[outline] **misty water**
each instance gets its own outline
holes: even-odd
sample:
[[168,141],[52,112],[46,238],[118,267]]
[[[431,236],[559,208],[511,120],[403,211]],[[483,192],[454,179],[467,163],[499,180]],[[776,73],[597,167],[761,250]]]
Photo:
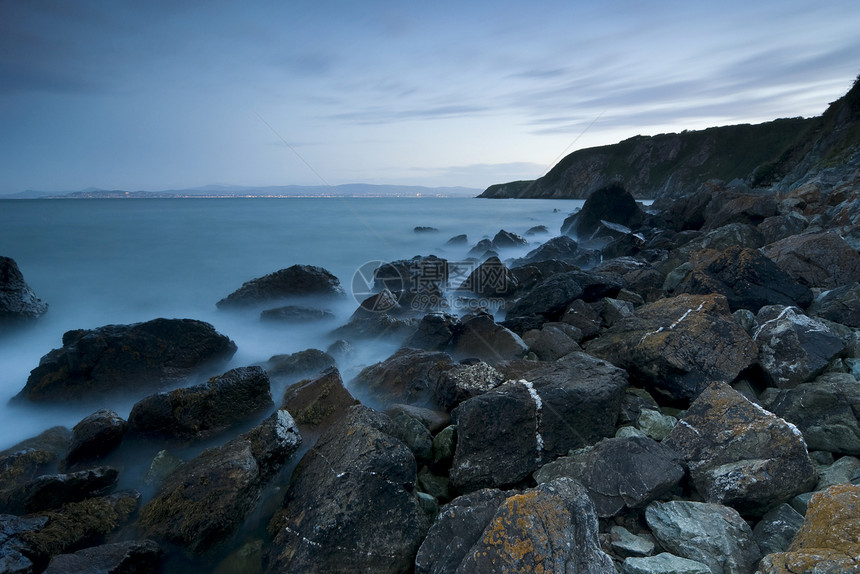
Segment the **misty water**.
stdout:
[[[452,261],[464,260],[469,249],[484,237],[491,238],[501,229],[523,235],[532,226],[545,225],[551,233],[530,237],[531,247],[501,252],[503,259],[519,256],[558,233],[565,216],[583,204],[577,200],[489,200],[441,198],[294,198],[272,199],[0,200],[0,254],[16,260],[28,284],[50,308],[35,324],[0,336],[0,451],[53,425],[71,426],[96,409],[91,405],[43,405],[9,400],[21,390],[42,356],[60,345],[66,330],[140,322],[160,317],[198,319],[211,323],[239,347],[229,364],[218,370],[263,363],[273,355],[326,347],[335,340],[330,331],[346,322],[358,304],[352,295],[353,277],[363,264],[434,254]],[[259,312],[230,312],[218,310],[214,304],[247,281],[295,264],[318,265],[339,277],[348,295],[343,301],[323,304],[337,316],[335,320],[295,325],[260,322]],[[362,367],[383,359],[396,350],[395,342],[358,342],[348,364],[338,364],[346,381]],[[101,405],[127,417],[134,402],[152,391],[143,391],[138,395],[118,398]],[[445,247],[449,237],[468,234],[467,246]],[[416,225],[437,228],[439,232],[415,233]],[[272,397],[279,405],[282,388],[274,388]]]

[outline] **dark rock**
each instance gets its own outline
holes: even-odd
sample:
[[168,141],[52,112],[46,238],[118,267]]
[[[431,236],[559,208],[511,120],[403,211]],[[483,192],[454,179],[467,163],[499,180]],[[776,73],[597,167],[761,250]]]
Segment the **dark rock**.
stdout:
[[746,309],[756,312],[762,307],[768,305],[794,305],[805,308],[809,306],[813,299],[812,292],[806,287],[796,282],[772,261],[757,250],[735,246],[724,251],[712,259],[704,262],[697,266],[688,277],[675,288],[676,293],[708,294],[717,293],[725,296],[731,310]]
[[813,379],[826,369],[831,360],[843,353],[845,345],[841,338],[833,334],[823,323],[807,316],[797,307],[773,305],[762,308],[757,315],[753,338],[758,347],[759,362],[772,385],[781,388],[791,388]]
[[488,238],[484,238],[477,243],[467,254],[468,257],[472,257],[481,258],[487,253],[494,253],[493,251],[494,247],[492,241]]
[[44,574],[133,574],[151,572],[156,572],[162,556],[162,551],[158,544],[150,540],[136,540],[102,545],[77,551],[73,554],[65,554],[54,556],[48,566]]
[[684,558],[664,552],[655,556],[643,557],[639,558],[635,557],[630,557],[625,560],[621,571],[624,574],[712,574],[712,570],[705,564],[701,562]]
[[[845,484],[855,482],[860,478],[860,459],[852,456],[844,456],[825,466],[819,466],[818,471],[818,482],[815,488],[817,490],[824,490],[829,487],[838,484]],[[832,457],[832,453],[828,453]]]
[[74,426],[72,437],[66,458],[67,464],[72,465],[78,462],[82,462],[100,458],[109,453],[121,443],[128,426],[127,422],[115,412],[107,409],[103,409],[86,417]]
[[583,334],[577,328],[565,323],[545,323],[540,330],[532,330],[525,333],[523,339],[530,351],[535,353],[543,361],[553,361],[575,351],[582,351],[581,347],[576,342],[577,338],[581,340]]
[[443,373],[452,367],[453,361],[448,354],[441,352],[429,352],[416,349],[402,348],[384,361],[363,369],[354,380],[355,387],[368,390],[384,404],[400,403],[428,407],[436,406],[435,389]]
[[602,518],[615,516],[627,508],[642,508],[679,485],[685,474],[680,456],[670,448],[649,438],[632,437],[628,438],[612,438],[599,442],[591,449],[586,449],[568,457],[563,457],[542,467],[535,475],[535,480],[540,484],[565,476],[578,481],[585,487],[594,503],[597,515]]
[[405,572],[411,568],[415,554],[429,527],[429,522],[413,490],[416,482],[416,462],[410,450],[391,434],[397,428],[387,416],[361,406],[350,407],[346,416],[330,427],[301,461],[294,474],[281,510],[272,520],[269,527],[274,539],[266,561],[265,571],[291,573],[345,571],[374,573]]
[[139,522],[145,536],[177,544],[194,553],[204,553],[231,536],[257,504],[262,490],[268,481],[298,448],[302,439],[288,411],[279,410],[253,429],[221,446],[210,448],[169,475],[156,495],[141,511]]
[[43,475],[14,488],[0,491],[0,513],[23,514],[33,513],[58,508],[66,504],[106,494],[117,484],[118,470],[111,467],[104,466],[65,474]]
[[550,239],[536,248],[528,252],[524,257],[517,260],[512,264],[512,267],[522,267],[534,263],[546,261],[561,261],[569,263],[573,263],[578,261],[581,255],[577,241],[565,235]]
[[521,337],[527,332],[531,330],[539,329],[549,320],[541,315],[529,315],[522,317],[517,317],[499,322],[499,324],[507,328]]
[[757,249],[764,245],[764,238],[757,228],[750,225],[739,223],[734,223],[713,230],[704,235],[698,236],[684,244],[670,251],[667,258],[657,265],[660,271],[667,274],[680,265],[689,261],[694,253],[707,249],[721,252],[731,247],[736,247]]
[[79,401],[126,391],[138,392],[142,389],[156,389],[169,383],[182,380],[196,370],[215,361],[226,361],[236,352],[236,346],[230,339],[216,332],[212,325],[191,319],[157,319],[147,322],[128,325],[111,325],[92,330],[69,331],[63,335],[63,347],[52,351],[42,358],[38,367],[32,371],[24,388],[17,396],[34,401]]
[[434,286],[445,286],[448,282],[449,273],[447,260],[438,257],[434,255],[427,256],[417,256],[409,260],[399,260],[384,264],[374,271],[374,285],[377,290],[389,289],[392,293],[405,292],[421,293]]
[[563,234],[581,238],[590,236],[602,220],[623,225],[632,229],[638,228],[644,220],[644,213],[631,195],[619,184],[612,185],[599,189],[590,194],[580,211],[568,217],[564,222],[561,229]]
[[290,323],[306,323],[334,319],[334,315],[331,311],[319,309],[291,305],[261,311],[260,320]]
[[729,505],[744,513],[760,516],[772,508],[815,486],[818,477],[802,437],[795,427],[751,402],[725,383],[714,383],[702,392],[692,404],[684,416],[662,443],[680,453],[688,465],[694,487],[706,501]]
[[344,415],[347,409],[358,402],[344,386],[339,372],[335,367],[331,367],[314,378],[303,380],[287,388],[284,397],[281,408],[290,412],[302,434],[305,435],[309,432],[321,432]]
[[651,264],[634,257],[618,257],[605,261],[592,269],[592,272],[607,276],[617,276],[621,284],[627,289],[639,294],[647,300],[653,293],[661,289],[665,279],[665,274],[661,272]]
[[412,452],[419,466],[423,465],[432,461],[433,455],[432,449],[433,445],[433,438],[425,425],[420,421],[402,411],[395,411],[389,417],[394,424],[399,428],[394,432],[393,436],[401,440]]
[[291,297],[319,296],[332,297],[341,297],[345,294],[338,278],[323,268],[309,265],[295,265],[244,283],[241,287],[226,297],[217,302],[217,307],[222,309],[248,307],[255,306],[265,303]]
[[353,346],[347,341],[343,339],[338,339],[326,348],[326,353],[337,359],[343,359],[349,357],[354,351]]
[[766,513],[753,529],[753,535],[763,555],[779,552],[785,552],[802,524],[804,517],[788,504],[783,504]]
[[548,228],[544,225],[538,225],[530,228],[525,232],[525,236],[530,236],[540,234],[548,234],[549,232]]
[[5,514],[0,514],[0,572],[12,574],[32,574],[34,570],[34,564],[30,557],[32,552],[27,541],[28,535],[38,531],[46,525],[49,520],[47,516],[21,517]]
[[492,241],[493,248],[498,250],[518,247],[522,247],[528,245],[528,241],[519,235],[501,229],[494,237]]
[[514,274],[496,257],[490,257],[474,269],[462,284],[458,288],[458,290],[474,293],[486,298],[504,298],[513,295],[517,290],[519,283]]
[[505,381],[505,376],[493,367],[483,362],[479,362],[472,364],[458,364],[443,372],[437,382],[435,390],[437,402],[444,409],[451,410],[464,401],[496,388]]
[[552,275],[537,285],[528,293],[517,301],[507,313],[508,318],[520,317],[535,314],[543,315],[551,320],[557,320],[574,300],[581,298],[587,302],[598,300],[604,297],[613,297],[618,294],[622,286],[610,278],[581,271],[570,271]]
[[459,320],[454,316],[443,313],[429,313],[423,317],[414,334],[404,343],[405,347],[435,351],[442,351],[448,347],[459,327]]
[[58,465],[65,456],[69,448],[72,432],[66,427],[59,426],[48,429],[37,436],[21,442],[5,450],[0,453],[0,491],[20,486],[42,475],[56,472]]
[[146,397],[134,405],[129,416],[129,431],[138,434],[163,437],[182,440],[198,440],[217,434],[273,408],[269,377],[261,367],[245,367],[233,369],[202,384]]
[[15,261],[8,257],[0,256],[0,324],[8,323],[38,318],[47,311],[48,305],[39,299],[25,281]]
[[582,334],[583,339],[588,339],[592,338],[599,333],[602,325],[602,320],[599,313],[595,310],[593,306],[581,299],[577,299],[572,302],[561,317],[561,321],[578,329]]
[[436,434],[449,425],[451,421],[451,417],[447,412],[410,405],[394,404],[389,407],[385,410],[385,414],[392,418],[402,413],[418,421],[432,434]]
[[455,357],[464,358],[476,358],[491,364],[495,364],[501,361],[522,357],[527,352],[527,346],[519,336],[503,326],[496,323],[490,315],[480,313],[463,318],[453,343],[452,353]]
[[723,190],[718,190],[713,184],[705,183],[695,192],[678,197],[669,197],[657,198],[651,208],[658,211],[668,227],[677,231],[692,230],[697,230],[704,226],[706,214],[716,192],[723,193]]
[[436,232],[440,231],[437,228],[428,226],[417,226],[413,229],[415,233],[429,233]]
[[801,384],[794,388],[780,391],[764,398],[763,406],[778,416],[796,425],[802,434],[810,450],[819,450],[852,455],[860,455],[860,385],[849,374],[843,380],[819,380],[809,383]]
[[[394,317],[386,313],[375,313],[369,316],[351,319],[349,323],[334,330],[332,335],[339,337],[362,339],[376,339],[381,338],[402,341],[414,334],[419,323],[417,318],[402,318]],[[431,311],[434,306],[433,302],[428,300],[427,311]]]
[[387,313],[393,316],[404,315],[404,310],[398,301],[398,296],[393,293],[388,289],[384,289],[378,293],[369,296],[360,303],[358,308],[351,317],[351,320],[365,318],[377,313]]
[[316,349],[308,349],[287,355],[276,355],[271,357],[265,365],[266,370],[272,377],[283,377],[298,378],[323,371],[334,366],[336,361],[329,353]]
[[819,233],[791,236],[763,248],[764,254],[771,259],[797,281],[808,286],[830,289],[860,281],[860,254],[854,249],[834,230]]
[[758,229],[762,234],[766,245],[776,242],[791,236],[800,234],[808,227],[808,221],[804,216],[796,212],[791,212],[785,215],[779,215],[766,218],[763,222],[758,225]]
[[740,194],[721,205],[719,209],[706,214],[706,220],[705,225],[706,229],[715,229],[733,223],[742,223],[757,226],[768,218],[778,215],[777,202],[771,194]]
[[446,243],[446,245],[451,246],[460,246],[468,244],[468,238],[466,234],[462,234],[453,237],[449,239]]
[[860,327],[860,283],[854,283],[823,292],[814,302],[809,310],[809,314],[855,328]]
[[650,529],[662,546],[672,553],[707,565],[712,573],[752,574],[762,555],[753,537],[751,529],[736,510],[718,504],[682,501],[652,502],[646,510],[645,516]]
[[636,310],[635,316],[623,319],[603,334],[585,345],[586,351],[627,370],[634,381],[654,395],[678,402],[694,399],[712,381],[732,382],[740,372],[754,364],[758,355],[756,344],[733,318],[725,298],[720,295],[701,296],[684,294],[645,305]]

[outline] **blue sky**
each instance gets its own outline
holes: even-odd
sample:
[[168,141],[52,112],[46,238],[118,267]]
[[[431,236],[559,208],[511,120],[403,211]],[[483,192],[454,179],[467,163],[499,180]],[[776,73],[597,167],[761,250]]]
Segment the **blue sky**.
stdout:
[[860,68],[860,7],[855,0],[815,1],[629,2],[539,1],[454,2],[289,0],[276,2],[108,1],[0,0],[0,195],[29,189],[56,191],[87,188],[156,190],[207,185],[260,185],[369,183],[475,187],[542,176],[566,152],[640,135],[788,117],[817,115],[849,89]]

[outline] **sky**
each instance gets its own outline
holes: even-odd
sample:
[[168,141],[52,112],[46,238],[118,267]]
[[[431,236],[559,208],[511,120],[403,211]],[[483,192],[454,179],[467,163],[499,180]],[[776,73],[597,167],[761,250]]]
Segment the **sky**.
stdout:
[[855,0],[589,1],[309,0],[249,1],[133,0],[0,0],[0,195],[28,190],[69,191],[90,188],[157,191],[211,185],[331,185],[358,183],[485,188],[491,184],[540,177],[568,152],[633,137],[739,123],[758,123],[782,117],[817,116],[849,89],[860,72],[860,7]]

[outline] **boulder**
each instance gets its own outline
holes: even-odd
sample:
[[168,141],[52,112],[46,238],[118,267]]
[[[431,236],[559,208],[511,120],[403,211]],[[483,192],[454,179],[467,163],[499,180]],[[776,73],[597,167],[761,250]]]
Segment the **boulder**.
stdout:
[[475,268],[458,288],[459,291],[471,292],[486,298],[505,298],[514,294],[517,290],[519,283],[515,275],[502,263],[498,257],[490,257]]
[[632,229],[637,229],[643,223],[645,214],[636,202],[632,195],[619,184],[613,184],[592,192],[586,200],[581,210],[566,218],[561,229],[562,234],[581,238],[590,236],[602,220],[623,225]]
[[758,406],[724,383],[714,383],[702,392],[690,406],[685,415],[664,440],[664,444],[678,452],[686,462],[695,488],[706,501],[728,505],[744,513],[760,516],[772,508],[815,486],[817,479],[815,467],[810,459],[803,438],[794,426]]
[[464,401],[493,389],[505,382],[505,377],[502,373],[486,363],[480,362],[468,364],[456,364],[442,374],[438,380],[435,391],[437,403],[444,409],[451,410]]
[[611,538],[611,547],[614,555],[622,558],[652,556],[655,550],[654,538],[649,535],[635,535],[625,528],[621,526],[611,526],[609,531]]
[[48,305],[38,298],[25,281],[16,262],[8,257],[0,256],[0,326],[10,323],[38,318],[47,311]]
[[323,297],[342,297],[345,293],[337,277],[321,267],[306,265],[295,265],[244,283],[241,287],[226,297],[217,302],[216,306],[221,309],[251,307],[287,298],[312,296]]
[[71,439],[66,460],[67,465],[89,461],[103,457],[119,446],[122,441],[129,424],[115,412],[108,409],[101,409],[83,419],[73,427]]
[[798,307],[771,305],[762,308],[757,314],[753,338],[758,347],[759,363],[767,376],[771,385],[781,388],[792,388],[802,383],[810,381],[823,372],[832,360],[842,354],[845,349],[845,344],[842,339],[831,332],[824,323],[807,316]]
[[651,531],[665,549],[678,556],[706,564],[713,574],[752,574],[762,554],[753,537],[752,530],[736,510],[719,504],[683,501],[657,502],[651,503],[647,508],[645,516]]
[[153,395],[143,399],[134,405],[129,416],[129,431],[138,434],[182,440],[200,440],[217,434],[272,409],[274,405],[271,397],[269,377],[261,367],[254,366],[233,369],[202,384]]
[[385,414],[392,418],[402,413],[418,421],[432,434],[436,434],[451,424],[451,417],[447,412],[410,405],[394,404],[389,407],[385,410]]
[[622,287],[620,283],[610,277],[582,271],[569,271],[551,275],[518,300],[507,313],[507,318],[511,318],[532,315],[542,315],[550,320],[557,320],[574,300],[581,298],[587,302],[597,301],[605,297],[615,297]]
[[522,247],[528,245],[528,241],[519,235],[501,229],[494,237],[492,241],[494,249],[501,250],[511,248]]
[[722,204],[716,211],[706,212],[705,229],[715,229],[733,223],[742,223],[755,226],[760,225],[768,218],[778,215],[777,201],[772,194],[740,194]]
[[684,234],[679,234],[674,243],[680,247],[669,246],[669,255],[658,266],[659,270],[666,274],[685,262],[689,262],[694,253],[707,249],[719,252],[734,246],[757,249],[764,245],[763,237],[756,227],[741,223],[733,223],[713,230],[703,235],[696,233],[690,239]]
[[72,433],[67,427],[57,426],[49,429],[32,438],[28,439],[0,452],[0,491],[11,489],[24,484],[42,475],[56,472],[58,465],[67,454],[69,447]]
[[38,531],[46,525],[49,519],[47,516],[34,516],[22,517],[6,514],[0,514],[0,572],[12,574],[33,574],[34,566],[30,556],[32,552],[27,541],[28,536]]
[[307,323],[334,319],[335,317],[331,311],[313,308],[290,305],[261,311],[260,319],[266,321],[289,323]]
[[801,234],[808,227],[808,221],[802,214],[792,211],[784,215],[779,215],[768,217],[758,225],[758,229],[762,234],[766,245],[779,241],[788,237]]
[[731,382],[745,369],[755,364],[758,354],[757,346],[732,316],[726,298],[721,295],[695,295],[683,294],[644,305],[637,309],[634,316],[622,319],[599,337],[585,344],[586,351],[628,371],[633,381],[655,395],[668,400],[682,403],[694,399],[712,381]]
[[587,303],[581,299],[577,299],[571,303],[564,313],[561,318],[561,322],[568,324],[578,329],[582,334],[582,339],[591,339],[600,332],[602,325],[602,319],[600,313],[596,310],[594,306]]
[[523,340],[531,352],[535,353],[543,361],[553,361],[571,352],[582,350],[575,340],[576,336],[581,339],[581,332],[571,325],[564,323],[545,323],[540,330],[529,330],[523,336]]
[[549,232],[548,228],[544,225],[538,225],[530,228],[525,232],[525,236],[531,236],[541,234],[548,234]]
[[477,313],[462,318],[458,331],[453,342],[452,353],[456,358],[477,358],[490,364],[521,357],[527,352],[528,347],[519,336],[505,327],[496,323],[491,315],[484,313]]
[[400,403],[428,407],[436,406],[435,390],[443,373],[452,367],[453,361],[447,353],[422,351],[418,349],[402,348],[384,361],[365,368],[356,377],[353,383],[356,388],[366,390],[382,403],[386,405]]
[[784,270],[799,282],[810,287],[818,287],[830,289],[860,281],[860,254],[854,249],[835,231],[825,231],[825,232],[791,236],[766,246],[763,251],[766,256],[773,260]]
[[266,484],[298,448],[302,439],[290,414],[283,409],[274,413],[258,426],[223,445],[208,449],[169,475],[155,496],[141,510],[139,524],[145,536],[179,545],[193,553],[206,553],[231,536],[255,507]]
[[860,478],[860,459],[853,456],[842,456],[831,464],[824,466],[820,466],[818,470],[818,482],[815,488],[817,490],[823,490],[831,486],[838,484],[856,483]]
[[226,361],[236,352],[236,346],[229,338],[216,332],[213,326],[204,322],[188,319],[157,319],[147,322],[128,325],[110,325],[91,330],[69,331],[63,335],[63,348],[53,350],[42,358],[39,365],[31,373],[25,386],[17,397],[39,402],[80,401],[125,392],[139,392],[143,389],[153,390],[180,381],[194,372],[216,361]]
[[823,292],[816,299],[808,311],[810,315],[845,325],[854,328],[860,328],[860,283],[856,282]]
[[465,233],[451,237],[445,244],[447,246],[465,246],[468,242],[468,237]]
[[454,316],[443,313],[428,313],[422,319],[413,335],[406,340],[404,347],[433,351],[442,351],[448,347],[459,327],[459,320]]
[[323,371],[335,365],[335,360],[329,353],[316,349],[308,349],[287,355],[273,355],[265,364],[265,368],[269,375],[275,377],[286,377],[296,379]]
[[85,499],[106,494],[116,486],[119,471],[113,467],[103,466],[85,470],[63,474],[42,475],[18,486],[0,491],[0,513],[22,514],[33,513],[58,508],[70,502],[78,502]]
[[665,552],[654,556],[639,558],[633,557],[625,559],[621,572],[623,574],[712,574],[711,569],[707,565],[700,562],[683,558]]
[[44,573],[49,574],[127,574],[151,572],[156,572],[163,553],[159,545],[152,540],[132,540],[102,545],[84,549],[71,554],[63,554],[53,557]]
[[831,376],[808,383],[801,384],[791,389],[785,389],[763,397],[762,403],[764,407],[798,427],[810,449],[860,456],[860,422],[857,417],[860,413],[860,385],[849,375],[841,377]]
[[763,555],[786,551],[803,522],[804,517],[788,504],[782,504],[765,514],[753,529],[753,535]]
[[349,407],[359,403],[345,388],[339,372],[336,367],[331,367],[313,378],[303,380],[286,389],[281,408],[290,412],[299,429],[304,437],[309,433],[319,433],[343,416]]
[[512,267],[521,267],[535,263],[555,260],[570,263],[575,263],[579,261],[583,254],[579,249],[577,241],[566,235],[563,235],[550,239],[529,252],[523,257],[514,261]]
[[281,510],[271,521],[268,529],[274,538],[266,560],[265,571],[291,573],[345,571],[374,573],[405,572],[410,569],[417,551],[430,525],[417,497],[413,492],[416,481],[416,462],[410,450],[394,435],[397,426],[385,415],[362,406],[354,406],[322,435],[317,443],[302,459],[293,476]]
[[387,288],[393,293],[404,292],[420,293],[429,291],[434,287],[443,287],[447,285],[449,276],[448,261],[433,255],[427,256],[416,256],[409,260],[398,260],[387,263],[374,270],[374,288],[380,291]]
[[[404,341],[415,333],[420,320],[413,318],[398,318],[385,313],[375,313],[369,316],[351,319],[347,324],[337,328],[332,333],[335,337],[353,339],[390,339],[398,341]],[[435,305],[428,304],[426,311],[431,311]]]
[[353,314],[350,320],[355,320],[368,317],[376,313],[387,313],[393,316],[404,315],[405,309],[400,305],[398,295],[386,288],[377,293],[373,294],[362,300],[359,306]]
[[597,515],[602,518],[614,516],[629,508],[642,508],[679,485],[685,474],[680,457],[675,451],[649,438],[632,437],[628,438],[610,438],[597,443],[593,448],[580,451],[568,457],[563,457],[543,466],[535,475],[535,480],[540,484],[565,476],[578,481],[585,487],[594,503]]
[[498,256],[493,250],[494,248],[492,241],[488,238],[484,238],[477,243],[466,255],[471,258],[483,259],[489,256]]

